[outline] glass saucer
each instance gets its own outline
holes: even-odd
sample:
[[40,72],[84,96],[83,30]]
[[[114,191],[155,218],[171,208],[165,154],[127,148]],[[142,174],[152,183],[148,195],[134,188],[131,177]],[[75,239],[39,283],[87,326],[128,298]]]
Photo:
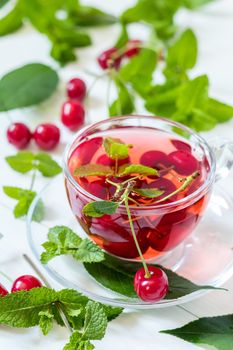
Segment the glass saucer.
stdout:
[[[215,184],[215,188],[210,201],[208,207],[202,220],[191,236],[178,247],[170,253],[163,257],[162,261],[157,262],[181,275],[199,285],[210,285],[218,287],[228,280],[233,274],[233,244],[232,223],[233,203],[232,199],[219,184]],[[165,300],[155,303],[147,303],[135,298],[129,298],[108,290],[99,284],[87,273],[82,264],[76,261],[72,257],[66,256],[60,256],[43,266],[54,280],[58,282],[66,288],[72,288],[77,290],[94,300],[107,304],[126,308],[145,309],[168,307],[185,303],[202,296],[208,292],[208,290],[201,290],[177,299],[169,300]],[[28,241],[33,253],[40,263],[40,255],[43,250],[41,244],[47,240],[48,228],[58,225],[65,225],[71,228],[80,236],[86,237],[85,233],[74,217],[69,206],[65,191],[63,176],[59,176],[48,184],[35,199],[32,204],[27,219],[27,233]],[[41,198],[45,204],[46,210],[44,221],[40,223],[33,222],[32,217],[35,207]]]

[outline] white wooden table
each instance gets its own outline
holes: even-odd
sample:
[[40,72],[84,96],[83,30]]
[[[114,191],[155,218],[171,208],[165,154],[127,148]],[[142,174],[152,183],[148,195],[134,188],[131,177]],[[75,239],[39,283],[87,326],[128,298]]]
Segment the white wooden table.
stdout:
[[[223,296],[221,292],[212,292],[204,297],[182,306],[165,309],[125,313],[109,325],[105,338],[100,342],[96,342],[96,350],[118,350],[129,349],[140,350],[145,347],[149,350],[192,350],[200,348],[167,335],[159,334],[159,330],[178,327],[194,319],[193,313],[199,316],[210,316],[233,312],[232,300],[233,296],[233,278],[225,285],[230,291]],[[177,22],[184,28],[188,26],[194,29],[198,37],[200,45],[199,61],[192,75],[207,73],[210,79],[212,96],[220,98],[224,101],[233,104],[233,71],[232,67],[233,57],[233,43],[232,39],[233,25],[233,0],[218,0],[207,7],[196,12],[181,11],[177,16]],[[94,59],[101,50],[107,48],[113,44],[113,38],[118,36],[119,28],[117,26],[110,28],[92,30],[95,45],[87,49],[79,50],[79,61],[60,70],[61,81],[58,92],[48,101],[38,107],[11,112],[7,115],[2,113],[1,117],[0,138],[0,186],[9,185],[28,186],[30,181],[29,176],[22,176],[9,169],[3,157],[14,153],[15,149],[7,143],[5,135],[9,119],[26,121],[32,128],[40,122],[58,121],[60,105],[65,98],[65,81],[74,76],[82,76],[90,85],[93,79],[85,73],[84,69],[99,71]],[[25,233],[25,220],[14,220],[12,212],[14,201],[6,197],[0,188],[0,231],[4,236],[0,243],[0,269],[12,277],[13,279],[20,275],[33,272],[22,258],[22,253],[26,252],[32,256],[27,244]],[[42,62],[57,66],[48,55],[49,45],[48,40],[28,26],[16,34],[0,38],[0,71],[1,75],[14,68],[29,62]],[[18,330],[0,327],[0,349],[13,348],[17,346],[17,350],[40,349],[61,350],[68,338],[68,332],[64,329],[56,327],[47,337],[43,337],[38,328],[27,330]],[[89,111],[89,121],[95,121],[103,119],[107,116],[105,108],[106,82],[102,80],[92,92],[92,98]],[[90,0],[85,2],[95,5],[115,14],[119,13],[127,6],[133,4],[134,0],[107,1]],[[225,125],[219,125],[215,130],[203,136],[220,135],[233,140],[233,120]],[[70,139],[71,135],[63,129],[62,144],[54,155],[59,159],[65,144]],[[143,38],[145,34],[143,27],[135,25],[132,30],[132,36]],[[48,180],[38,178],[36,185],[38,190],[44,186]]]

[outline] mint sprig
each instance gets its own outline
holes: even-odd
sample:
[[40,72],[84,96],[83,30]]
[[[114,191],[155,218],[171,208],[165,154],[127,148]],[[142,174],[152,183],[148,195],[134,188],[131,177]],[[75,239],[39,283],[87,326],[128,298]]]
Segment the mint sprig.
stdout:
[[65,255],[71,255],[75,259],[81,262],[85,262],[89,263],[102,261],[104,258],[104,254],[102,250],[98,246],[88,239],[83,239],[79,237],[76,233],[69,228],[65,226],[56,226],[49,229],[48,236],[48,240],[42,245],[45,250],[41,255],[41,262],[46,265],[50,260],[58,256]]

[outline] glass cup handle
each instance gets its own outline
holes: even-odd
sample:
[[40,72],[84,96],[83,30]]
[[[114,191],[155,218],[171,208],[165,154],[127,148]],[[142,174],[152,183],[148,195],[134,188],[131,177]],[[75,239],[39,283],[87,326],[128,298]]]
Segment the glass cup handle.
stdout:
[[216,159],[216,163],[217,167],[216,170],[215,182],[216,182],[228,176],[230,171],[233,166],[233,142],[226,139],[215,138],[208,141],[209,146],[211,147],[215,155]]

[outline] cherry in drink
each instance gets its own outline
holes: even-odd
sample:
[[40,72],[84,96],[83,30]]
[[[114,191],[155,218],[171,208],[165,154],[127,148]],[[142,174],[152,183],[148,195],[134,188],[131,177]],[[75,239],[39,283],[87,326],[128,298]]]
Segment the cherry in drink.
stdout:
[[[206,157],[201,156],[195,148],[190,145],[186,139],[165,131],[144,127],[125,126],[98,132],[84,140],[75,147],[69,155],[68,164],[69,171],[73,179],[72,183],[66,179],[66,188],[70,206],[78,221],[91,239],[108,253],[124,259],[135,260],[140,260],[130,226],[129,219],[124,206],[120,206],[114,214],[100,217],[90,217],[83,214],[83,207],[94,200],[113,200],[116,195],[116,188],[114,183],[131,181],[129,176],[133,177],[134,185],[139,189],[138,193],[132,193],[129,200],[130,208],[134,230],[142,253],[146,260],[154,259],[173,249],[186,239],[194,229],[201,218],[209,198],[209,192],[196,195],[198,190],[206,180],[209,172],[209,163]],[[117,172],[118,168],[134,164],[138,164],[156,169],[158,173],[156,175],[138,176],[128,175],[121,177],[113,175],[106,180],[106,176],[75,176],[75,170],[88,164],[109,166]],[[108,138],[115,139],[125,144],[130,145],[128,157],[116,160],[109,157],[102,143]],[[162,193],[155,198],[150,198],[143,195],[145,189],[156,189]]]

